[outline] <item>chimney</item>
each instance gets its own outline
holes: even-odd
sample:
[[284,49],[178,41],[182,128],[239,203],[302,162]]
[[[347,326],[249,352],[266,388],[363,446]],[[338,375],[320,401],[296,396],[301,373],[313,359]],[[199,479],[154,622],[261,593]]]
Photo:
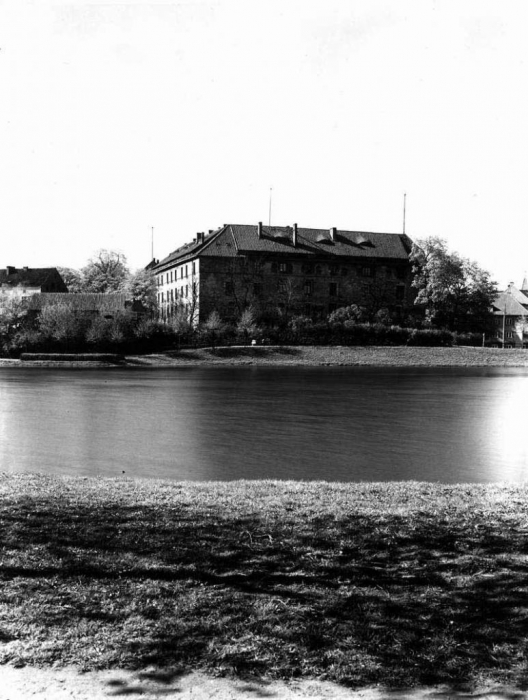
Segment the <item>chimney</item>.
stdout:
[[202,244],[204,241],[204,235],[206,235],[202,232],[198,232],[197,235],[197,239],[196,239],[198,244]]
[[257,232],[259,240],[260,239],[262,238],[263,230],[262,222],[258,222],[258,227]]
[[7,266],[6,268],[6,272],[8,276],[14,274],[15,274],[16,268],[13,266]]
[[294,223],[293,226],[293,231],[292,238],[293,246],[296,247],[297,245],[298,226],[297,223]]
[[330,230],[330,234],[332,241],[336,241],[337,239],[337,228],[335,227],[331,227]]

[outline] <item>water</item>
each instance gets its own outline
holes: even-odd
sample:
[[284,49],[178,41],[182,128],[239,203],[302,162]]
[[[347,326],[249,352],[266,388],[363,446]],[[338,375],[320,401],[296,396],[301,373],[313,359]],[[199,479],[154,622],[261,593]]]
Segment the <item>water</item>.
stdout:
[[214,368],[161,370],[51,370],[5,368],[0,370],[0,470],[12,472],[33,471],[61,474],[167,478],[179,480],[284,479],[318,479],[348,481],[413,479],[448,483],[471,482],[522,481],[528,478],[528,443],[525,430],[525,408],[528,397],[528,370],[508,368],[293,368],[278,367]]

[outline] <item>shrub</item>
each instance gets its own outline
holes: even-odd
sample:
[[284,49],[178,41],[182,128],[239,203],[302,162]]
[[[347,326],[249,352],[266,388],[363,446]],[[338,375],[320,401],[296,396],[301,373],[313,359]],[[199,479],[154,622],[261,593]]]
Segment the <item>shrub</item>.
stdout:
[[68,304],[47,305],[41,310],[38,322],[39,328],[41,333],[44,338],[55,342],[62,346],[76,346],[81,344],[84,340],[86,329],[90,322],[90,320],[76,313]]
[[413,346],[453,346],[453,333],[447,330],[433,329],[413,329],[406,344]]
[[482,346],[483,337],[481,333],[454,333],[454,344],[460,346]]

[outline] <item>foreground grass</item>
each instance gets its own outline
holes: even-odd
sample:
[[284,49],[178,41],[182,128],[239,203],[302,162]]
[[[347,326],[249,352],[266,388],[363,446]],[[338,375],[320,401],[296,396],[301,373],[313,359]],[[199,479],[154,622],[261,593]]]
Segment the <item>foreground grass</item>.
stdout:
[[394,686],[498,682],[528,685],[528,490],[523,486],[448,486],[416,483],[368,484],[276,482],[188,483],[0,475],[0,663],[33,664],[73,663],[86,670],[111,667],[143,668],[149,665],[183,669],[198,668],[224,674],[255,674],[274,678],[317,677],[357,686],[379,683]]

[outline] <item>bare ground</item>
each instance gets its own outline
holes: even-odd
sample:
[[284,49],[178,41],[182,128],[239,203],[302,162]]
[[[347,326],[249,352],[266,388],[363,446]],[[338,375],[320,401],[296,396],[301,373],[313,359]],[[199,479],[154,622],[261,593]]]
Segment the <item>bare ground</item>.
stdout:
[[522,700],[528,698],[528,692],[502,686],[492,687],[483,687],[470,691],[461,690],[457,691],[440,686],[407,690],[393,690],[373,687],[356,690],[351,690],[329,682],[310,680],[286,682],[277,681],[269,682],[258,679],[236,680],[212,677],[198,672],[186,674],[148,669],[141,672],[114,670],[80,673],[71,667],[48,669],[1,666],[0,700],[106,700],[118,697],[140,697],[146,700],[234,700],[266,698],[281,700],[446,700],[454,699],[505,700]]

